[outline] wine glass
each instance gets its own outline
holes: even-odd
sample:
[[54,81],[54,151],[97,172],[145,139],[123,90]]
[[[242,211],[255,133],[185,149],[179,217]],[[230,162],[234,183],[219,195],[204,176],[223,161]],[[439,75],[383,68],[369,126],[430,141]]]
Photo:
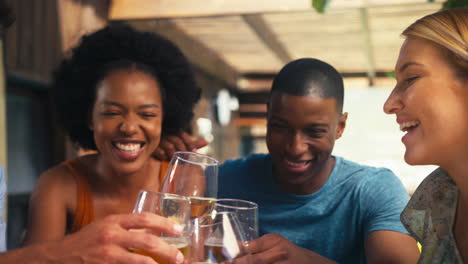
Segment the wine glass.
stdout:
[[235,199],[224,198],[222,199],[217,199],[214,210],[217,212],[231,212],[236,214],[240,224],[240,226],[243,230],[246,240],[249,241],[259,238],[258,219],[258,205],[255,203],[247,200]]
[[[151,212],[168,218],[184,227],[183,232],[179,235],[173,235],[162,232],[157,233],[158,236],[169,244],[173,245],[181,251],[185,258],[188,258],[190,254],[191,233],[190,210],[190,203],[187,197],[174,194],[163,193],[145,190],[141,190],[135,204],[133,213]],[[169,262],[159,257],[137,249],[130,249],[133,252],[151,257],[158,263],[163,264],[169,264]],[[148,232],[155,233],[151,230],[140,229],[136,230],[130,230],[134,232]]]
[[192,249],[190,258],[191,264],[220,263],[229,264],[234,263],[251,264],[252,262],[250,253],[245,244],[246,240],[244,232],[240,225],[235,213],[229,212],[213,212],[213,214],[197,218],[193,220]]
[[218,173],[218,161],[208,156],[192,152],[175,152],[169,165],[161,188],[162,192],[176,194],[185,196],[189,198],[191,206],[191,219],[208,214],[212,211],[217,195]]

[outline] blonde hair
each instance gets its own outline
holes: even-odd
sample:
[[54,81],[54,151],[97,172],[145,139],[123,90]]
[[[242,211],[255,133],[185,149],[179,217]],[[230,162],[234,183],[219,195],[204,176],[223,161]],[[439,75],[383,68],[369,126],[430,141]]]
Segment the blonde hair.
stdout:
[[460,76],[466,78],[468,75],[468,8],[454,8],[437,12],[426,16],[418,20],[403,31],[402,35],[406,37],[413,36],[423,38],[436,43],[440,46],[442,50],[448,58],[449,62],[453,65]]

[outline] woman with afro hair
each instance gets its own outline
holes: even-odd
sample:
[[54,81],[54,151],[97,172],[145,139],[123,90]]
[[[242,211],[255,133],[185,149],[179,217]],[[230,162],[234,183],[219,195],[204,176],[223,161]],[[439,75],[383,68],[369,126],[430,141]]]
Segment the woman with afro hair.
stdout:
[[103,218],[108,215],[131,212],[139,190],[143,189],[159,191],[166,164],[152,158],[151,155],[158,146],[162,135],[187,129],[193,116],[193,108],[200,96],[200,90],[196,85],[189,63],[181,52],[173,43],[158,35],[146,32],[139,32],[127,26],[121,25],[112,25],[83,37],[79,45],[72,50],[71,56],[63,60],[54,74],[51,90],[52,99],[55,106],[58,119],[65,129],[72,142],[85,149],[95,150],[95,153],[68,160],[44,172],[39,179],[31,198],[28,227],[25,239],[26,244],[62,239],[66,234],[75,232],[95,220]]

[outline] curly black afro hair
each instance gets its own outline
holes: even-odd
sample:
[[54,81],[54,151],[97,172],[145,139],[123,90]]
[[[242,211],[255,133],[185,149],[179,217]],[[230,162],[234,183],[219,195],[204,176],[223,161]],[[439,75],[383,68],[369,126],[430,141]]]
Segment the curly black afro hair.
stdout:
[[102,80],[113,70],[135,68],[155,77],[161,87],[163,99],[163,115],[162,134],[173,133],[187,129],[193,116],[193,108],[200,97],[200,89],[196,86],[194,75],[188,62],[182,53],[173,43],[159,35],[147,32],[139,32],[128,26],[120,24],[109,26],[89,35],[84,36],[78,46],[73,49],[70,57],[63,60],[54,73],[51,89],[52,101],[56,109],[58,120],[63,126],[73,142],[86,149],[96,149],[93,134],[89,127],[89,120],[95,99],[97,85]]

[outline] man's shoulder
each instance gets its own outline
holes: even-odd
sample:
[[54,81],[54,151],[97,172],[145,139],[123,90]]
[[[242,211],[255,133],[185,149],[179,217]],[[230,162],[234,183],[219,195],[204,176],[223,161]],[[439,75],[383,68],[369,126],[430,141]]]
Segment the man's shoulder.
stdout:
[[383,176],[386,177],[397,177],[390,169],[383,167],[378,167],[362,164],[352,161],[346,159],[341,157],[335,157],[337,161],[339,173],[349,176],[358,176],[359,179],[364,180],[372,180],[377,179]]
[[399,178],[389,169],[384,167],[377,167],[358,163],[338,157],[337,167],[336,176],[335,174],[336,179],[335,183],[340,184],[344,184],[350,188],[356,189],[356,188],[368,191],[377,190],[383,187],[390,189],[404,189],[403,185]]
[[246,157],[237,159],[229,159],[224,162],[220,167],[222,170],[236,169],[248,168],[257,167],[265,165],[265,162],[269,162],[267,161],[271,159],[269,154],[251,154]]
[[234,184],[238,184],[242,182],[262,182],[266,179],[270,178],[269,176],[271,173],[271,160],[270,155],[266,154],[253,154],[246,157],[238,159],[225,161],[219,168],[219,175],[220,183],[227,184],[227,183]]
[[236,198],[254,201],[258,198],[258,189],[264,187],[265,183],[269,181],[271,172],[271,160],[269,155],[265,154],[253,154],[244,158],[232,160],[228,160],[221,165],[219,169],[219,183],[218,185],[219,197],[230,198]]

